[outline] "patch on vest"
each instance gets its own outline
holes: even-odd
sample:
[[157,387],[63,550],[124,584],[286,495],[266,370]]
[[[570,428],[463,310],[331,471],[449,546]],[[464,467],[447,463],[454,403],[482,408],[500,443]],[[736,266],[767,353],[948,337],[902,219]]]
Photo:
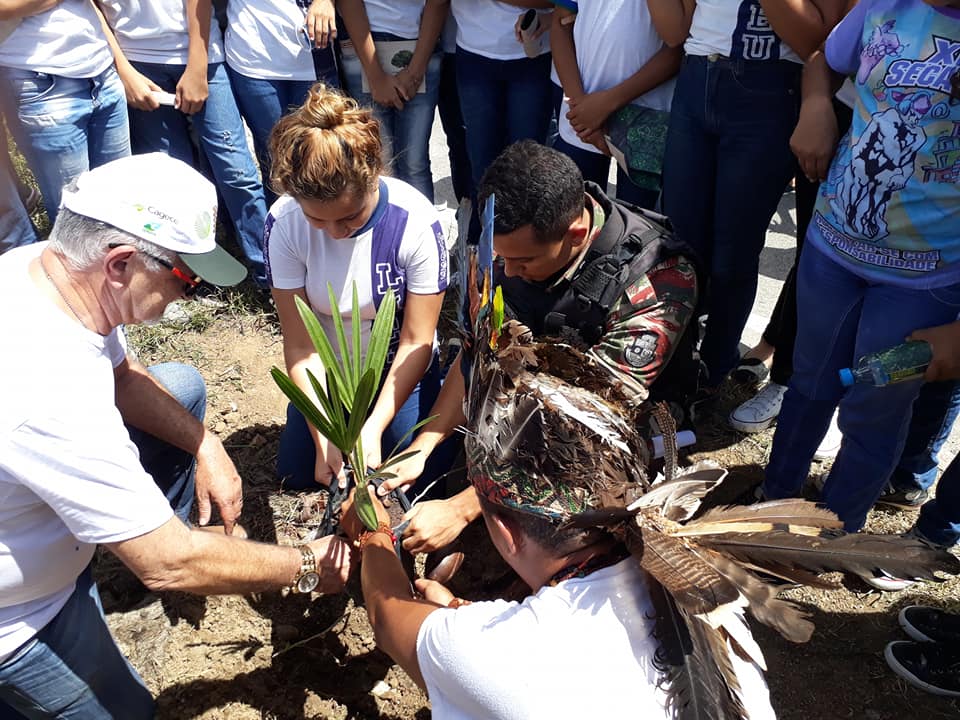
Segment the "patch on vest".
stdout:
[[649,332],[643,332],[634,338],[630,344],[624,349],[624,359],[627,364],[634,368],[639,369],[647,366],[655,359],[658,345],[658,337],[655,333]]

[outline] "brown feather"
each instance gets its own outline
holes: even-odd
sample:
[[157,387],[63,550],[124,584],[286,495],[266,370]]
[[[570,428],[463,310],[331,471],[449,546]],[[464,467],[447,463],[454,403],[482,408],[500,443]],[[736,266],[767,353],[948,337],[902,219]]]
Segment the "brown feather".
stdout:
[[695,551],[698,556],[713,567],[739,589],[747,601],[750,612],[758,621],[775,629],[788,640],[799,643],[806,642],[810,639],[814,627],[808,616],[792,603],[779,599],[777,588],[762,581],[737,563],[717,553],[702,548]]
[[738,505],[719,507],[708,510],[704,515],[687,524],[687,527],[693,527],[699,524],[716,523],[763,522],[775,525],[803,526],[838,529],[843,525],[836,514],[824,507],[805,500],[791,498],[758,503],[746,506]]
[[740,596],[738,589],[712,567],[701,559],[683,542],[664,534],[649,526],[639,528],[642,541],[642,553],[639,557],[641,566],[666,588],[678,605],[691,614],[708,613],[720,606],[737,601]]
[[749,562],[762,568],[772,562],[781,567],[798,568],[813,572],[841,571],[861,575],[882,570],[894,576],[935,580],[937,571],[957,574],[960,569],[960,561],[948,552],[934,548],[920,540],[897,536],[882,536],[858,534],[840,534],[832,536],[812,537],[798,535],[782,530],[772,530],[771,532],[704,536],[696,540],[699,544],[721,552],[742,562]]

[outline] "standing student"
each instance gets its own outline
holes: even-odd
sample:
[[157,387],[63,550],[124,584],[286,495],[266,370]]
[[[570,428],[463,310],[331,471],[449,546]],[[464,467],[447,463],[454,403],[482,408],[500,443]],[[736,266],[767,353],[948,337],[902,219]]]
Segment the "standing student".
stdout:
[[387,163],[391,166],[396,177],[414,186],[432,202],[434,198],[433,179],[430,166],[429,142],[439,95],[442,55],[438,42],[449,8],[449,0],[340,0],[338,8],[350,37],[342,42],[344,75],[348,93],[362,104],[372,107],[378,120]]
[[[604,139],[605,127],[615,112],[630,104],[645,109],[632,131],[650,140],[654,138],[664,139],[669,108],[674,87],[672,79],[679,70],[683,50],[664,44],[649,12],[646,0],[581,0],[575,11],[557,6],[551,37],[553,58],[563,89],[563,100],[558,112],[559,139],[554,147],[574,159],[586,179],[605,187],[610,167],[610,152]],[[641,185],[635,183],[620,165],[617,169],[617,199],[653,210],[659,195],[663,154],[642,174]]]
[[303,103],[311,86],[319,79],[329,86],[338,87],[339,81],[335,57],[336,27],[333,0],[231,0],[227,5],[227,25],[224,37],[226,67],[239,111],[250,130],[262,177],[267,208],[276,201],[277,196],[269,186],[270,160],[268,149],[270,131],[282,116]]
[[0,106],[19,149],[25,156],[37,179],[51,223],[55,221],[60,205],[62,187],[86,170],[130,154],[130,140],[124,91],[99,18],[90,0],[64,0],[58,3],[46,3],[47,9],[37,12],[40,3],[18,3],[21,7],[12,13],[21,21],[0,44]]
[[[191,126],[195,131],[243,253],[249,263],[253,280],[260,287],[267,287],[262,246],[262,232],[266,209],[263,187],[246,140],[246,136],[223,60],[222,34],[212,15],[211,0],[101,0],[100,5],[115,37],[113,48],[129,102],[132,146],[135,153],[162,152],[194,165],[194,150],[190,138]],[[173,105],[160,105],[155,91],[165,91],[174,94]]]
[[650,11],[668,44],[683,43],[685,53],[672,102],[663,176],[663,208],[673,223],[678,236],[695,247],[704,265],[708,281],[705,310],[709,317],[700,349],[708,388],[716,388],[739,361],[739,341],[756,293],[760,254],[771,219],[796,167],[789,143],[799,112],[802,63],[819,45],[842,14],[845,3],[834,0],[774,1],[761,3],[756,0],[649,0]]

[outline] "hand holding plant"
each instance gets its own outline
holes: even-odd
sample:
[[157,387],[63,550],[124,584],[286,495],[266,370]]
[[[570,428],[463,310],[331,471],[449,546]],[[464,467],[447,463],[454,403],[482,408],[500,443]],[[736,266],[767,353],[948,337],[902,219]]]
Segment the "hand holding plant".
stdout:
[[377,528],[377,514],[366,485],[372,479],[392,476],[386,469],[411,455],[407,453],[390,457],[373,472],[363,473],[367,465],[362,432],[382,377],[394,324],[396,299],[393,293],[386,293],[378,308],[365,353],[361,345],[361,321],[357,289],[353,287],[351,326],[351,342],[348,343],[336,296],[332,287],[328,286],[338,350],[335,354],[333,345],[309,305],[300,298],[296,297],[296,306],[323,365],[326,383],[321,382],[309,369],[305,372],[317,397],[319,406],[278,367],[271,368],[271,376],[293,404],[315,428],[346,456],[357,486],[354,504],[357,515],[370,530]]

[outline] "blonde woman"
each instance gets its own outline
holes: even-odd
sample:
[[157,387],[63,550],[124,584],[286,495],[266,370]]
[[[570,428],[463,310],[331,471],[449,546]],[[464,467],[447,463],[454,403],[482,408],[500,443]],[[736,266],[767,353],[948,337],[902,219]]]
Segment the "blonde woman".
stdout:
[[[441,382],[436,353],[436,326],[448,277],[447,253],[437,213],[432,204],[409,184],[383,175],[380,128],[371,111],[320,83],[311,90],[303,106],[281,119],[271,134],[272,185],[281,198],[272,206],[266,222],[265,241],[270,281],[281,324],[287,373],[302,390],[313,395],[306,371],[309,367],[319,379],[324,377],[323,368],[297,312],[295,297],[306,300],[329,333],[333,326],[327,283],[332,285],[341,313],[350,313],[354,284],[359,294],[364,347],[379,303],[388,291],[395,293],[398,309],[388,362],[377,399],[364,427],[362,440],[368,466],[373,467],[432,406]],[[291,404],[279,448],[278,475],[287,488],[302,489],[343,476],[343,460],[340,452],[307,423]]]

